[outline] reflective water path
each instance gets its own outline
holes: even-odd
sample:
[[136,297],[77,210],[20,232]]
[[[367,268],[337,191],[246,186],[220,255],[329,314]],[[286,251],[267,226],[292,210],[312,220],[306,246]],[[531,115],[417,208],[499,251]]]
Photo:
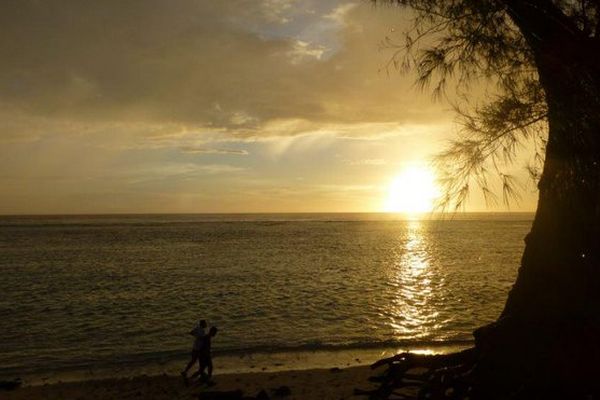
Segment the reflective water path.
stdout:
[[46,218],[0,218],[0,323],[0,372],[148,361],[166,362],[184,356],[190,344],[187,333],[196,318],[202,317],[219,326],[221,332],[214,345],[217,351],[233,354],[280,351],[381,348],[462,343],[470,340],[473,328],[497,318],[517,269],[532,215],[478,215],[450,220],[403,221],[380,215],[319,215],[50,217]]

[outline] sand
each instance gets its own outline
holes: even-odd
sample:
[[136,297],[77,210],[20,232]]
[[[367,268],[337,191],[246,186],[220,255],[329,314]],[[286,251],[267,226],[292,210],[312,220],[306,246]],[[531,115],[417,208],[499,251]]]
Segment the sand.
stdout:
[[[367,397],[356,397],[352,395],[355,388],[370,389],[377,387],[367,380],[376,373],[366,366],[341,369],[317,369],[297,371],[288,371],[217,375],[213,377],[214,385],[209,388],[205,385],[191,384],[186,387],[181,376],[142,376],[133,378],[94,380],[77,382],[59,383],[25,387],[12,391],[0,392],[0,400],[58,399],[64,400],[137,399],[151,400],[174,399],[202,399],[201,394],[208,391],[225,391],[242,390],[245,396],[256,396],[260,390],[265,390],[271,399],[333,400],[348,399],[363,399]],[[285,396],[277,395],[276,388],[289,387],[290,394]]]

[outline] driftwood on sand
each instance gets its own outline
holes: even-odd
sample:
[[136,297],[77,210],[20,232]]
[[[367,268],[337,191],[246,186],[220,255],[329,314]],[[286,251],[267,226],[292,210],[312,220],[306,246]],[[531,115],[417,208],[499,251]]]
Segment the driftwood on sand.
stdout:
[[470,372],[475,362],[475,349],[468,349],[460,352],[446,355],[422,355],[406,352],[375,362],[370,368],[377,369],[387,365],[387,369],[382,375],[369,379],[380,384],[379,388],[372,390],[355,389],[354,395],[367,396],[371,399],[393,400],[426,399],[430,400],[441,399],[463,399],[468,397],[472,387],[470,383]]

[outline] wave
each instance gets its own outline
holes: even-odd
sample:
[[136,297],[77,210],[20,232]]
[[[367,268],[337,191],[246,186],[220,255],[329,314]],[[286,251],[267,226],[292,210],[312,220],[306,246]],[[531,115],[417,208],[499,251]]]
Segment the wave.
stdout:
[[[416,341],[402,340],[388,340],[376,342],[353,342],[340,344],[312,342],[296,345],[264,346],[258,346],[242,348],[215,348],[212,354],[216,357],[233,357],[240,358],[260,354],[272,355],[277,354],[294,354],[320,352],[342,352],[356,350],[431,350],[438,353],[443,348],[460,348],[467,347],[473,344],[473,340],[449,340],[445,341],[435,340]],[[80,371],[86,371],[108,369],[124,370],[147,365],[161,365],[185,359],[189,356],[189,351],[177,350],[126,354],[117,356],[93,359],[87,358],[74,358],[70,360],[35,362],[40,360],[31,360],[30,366],[5,365],[0,368],[0,376],[7,377],[25,375],[34,375],[51,372]]]
[[390,340],[374,342],[352,342],[339,344],[316,342],[312,342],[298,345],[262,346],[256,346],[249,348],[238,349],[236,348],[215,350],[215,355],[234,355],[246,353],[277,353],[317,351],[340,351],[362,349],[385,349],[392,348],[405,349],[409,348],[416,349],[423,349],[441,347],[467,346],[473,344],[473,340],[454,339],[445,341],[439,340]]

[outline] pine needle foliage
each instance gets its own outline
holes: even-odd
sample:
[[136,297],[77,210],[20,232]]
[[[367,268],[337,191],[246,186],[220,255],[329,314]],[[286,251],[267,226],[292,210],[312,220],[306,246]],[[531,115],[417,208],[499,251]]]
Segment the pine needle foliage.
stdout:
[[[386,37],[380,47],[392,53],[385,70],[415,71],[419,88],[432,88],[434,98],[446,97],[449,86],[454,92],[452,104],[457,114],[458,134],[434,159],[444,192],[438,204],[442,210],[457,210],[463,208],[472,188],[479,188],[489,203],[497,203],[499,195],[491,181],[500,181],[502,200],[506,206],[513,200],[518,200],[521,183],[507,171],[523,148],[534,148],[526,169],[534,180],[538,181],[543,166],[547,134],[547,107],[544,91],[539,81],[534,56],[527,42],[510,16],[511,0],[371,0],[375,3],[410,8],[413,12],[412,25],[401,39]],[[527,2],[549,18],[559,22],[573,31],[583,40],[600,40],[600,0],[521,0]],[[472,101],[471,90],[475,85],[487,87],[484,103]]]

